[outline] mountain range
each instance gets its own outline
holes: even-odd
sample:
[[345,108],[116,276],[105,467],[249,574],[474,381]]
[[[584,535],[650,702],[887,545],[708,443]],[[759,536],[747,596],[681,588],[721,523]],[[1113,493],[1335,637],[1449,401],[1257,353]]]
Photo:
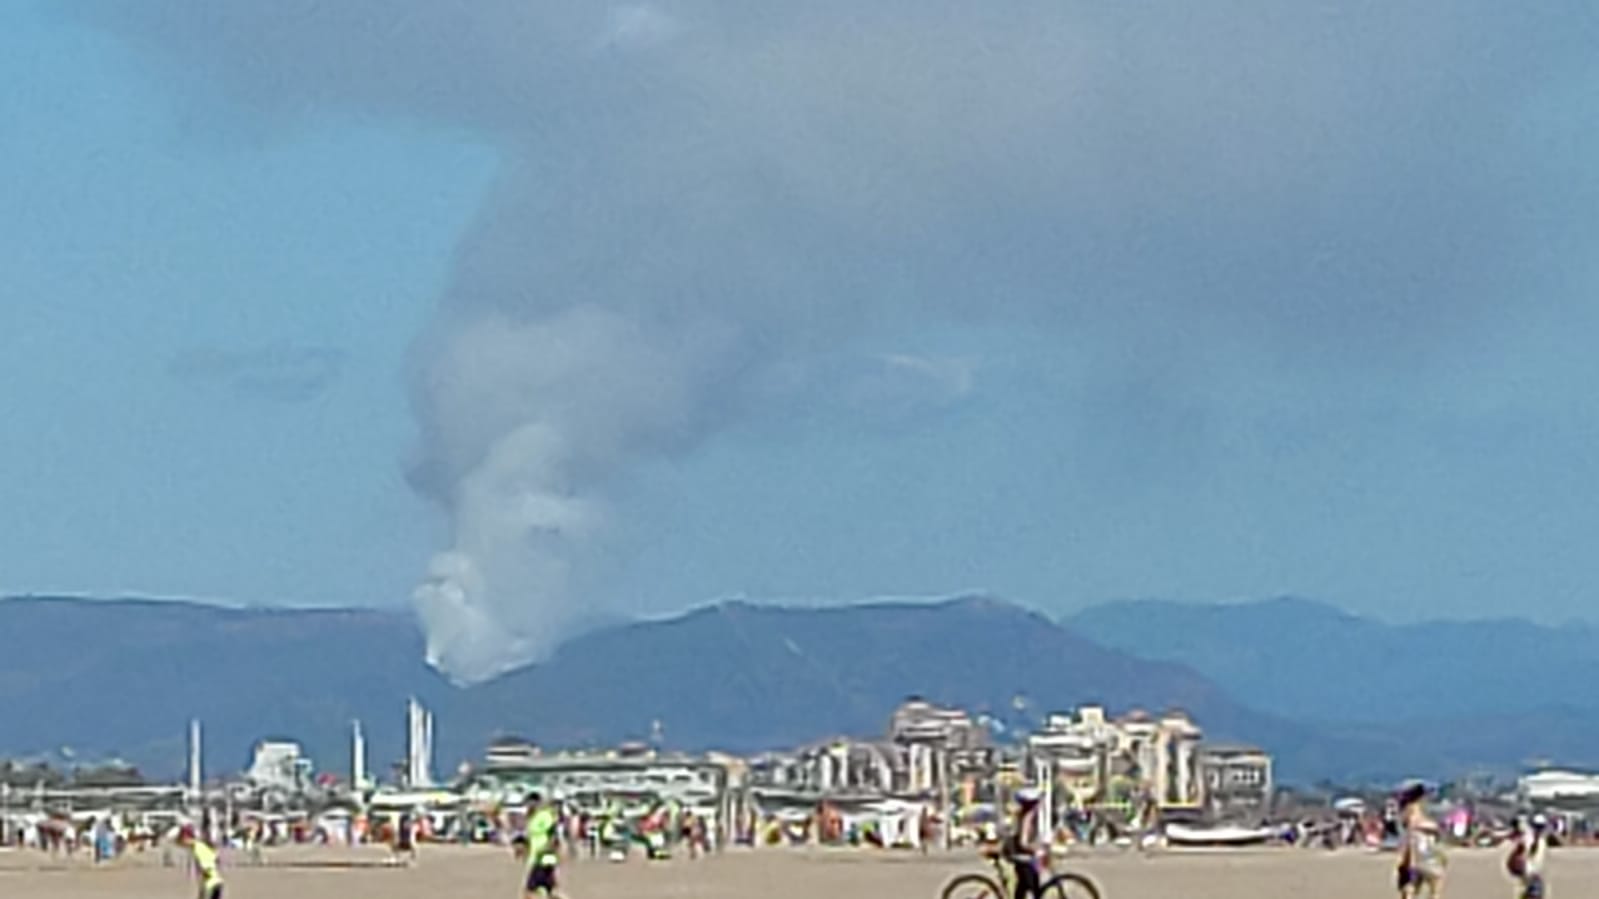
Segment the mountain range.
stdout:
[[1256,602],[1206,605],[1154,600],[1116,602],[1091,608],[1065,619],[1062,625],[1102,645],[1150,659],[1186,664],[1204,673],[1242,703],[1265,712],[1289,717],[1325,732],[1387,742],[1392,756],[1419,770],[1511,769],[1551,762],[1589,768],[1599,764],[1599,629],[1584,621],[1548,626],[1517,618],[1387,624],[1311,600],[1280,598]]
[[1395,626],[1353,615],[1333,606],[1303,599],[1283,598],[1242,604],[1197,605],[1163,601],[1125,601],[1091,608],[1062,621],[1064,626],[1100,644],[1149,659],[1185,664],[1203,672],[1244,703],[1262,710],[1322,724],[1376,724],[1398,721],[1527,714],[1560,709],[1599,714],[1599,630],[1580,622],[1551,628],[1515,618],[1474,621],[1435,621]]
[[[186,725],[191,716],[205,722],[208,768],[237,771],[261,737],[297,738],[327,770],[346,771],[349,722],[362,720],[375,768],[402,756],[404,701],[413,694],[434,710],[442,764],[477,758],[490,740],[512,734],[548,745],[601,745],[654,735],[672,747],[745,751],[792,746],[836,735],[880,735],[895,705],[912,695],[988,713],[1012,724],[1084,702],[1101,702],[1114,710],[1184,708],[1216,739],[1258,742],[1276,753],[1284,779],[1373,778],[1478,767],[1511,768],[1540,753],[1569,763],[1599,758],[1591,699],[1561,688],[1548,704],[1515,702],[1529,693],[1482,675],[1482,690],[1432,705],[1381,685],[1442,677],[1426,660],[1456,644],[1423,637],[1457,633],[1500,635],[1503,625],[1443,625],[1411,632],[1297,601],[1219,608],[1139,603],[1099,607],[1060,623],[1010,604],[985,598],[799,608],[729,601],[672,618],[604,627],[566,643],[549,661],[471,688],[456,688],[423,664],[422,640],[409,614],[371,610],[237,609],[170,601],[16,598],[0,602],[0,753],[121,757],[158,776],[173,776],[183,767]],[[1561,632],[1522,624],[1528,644],[1572,651],[1570,659],[1543,653],[1542,662],[1575,667],[1585,644]]]

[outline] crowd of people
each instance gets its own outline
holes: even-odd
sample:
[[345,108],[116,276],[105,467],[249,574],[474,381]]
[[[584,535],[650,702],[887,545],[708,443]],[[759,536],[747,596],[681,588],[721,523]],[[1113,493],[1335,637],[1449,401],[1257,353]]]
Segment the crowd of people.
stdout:
[[590,858],[605,857],[615,861],[625,859],[636,849],[650,859],[664,859],[680,851],[697,858],[715,850],[715,831],[709,819],[691,809],[669,802],[654,803],[645,809],[629,814],[617,803],[607,800],[594,809],[566,806],[561,822],[571,853],[586,852]]
[[63,815],[34,816],[10,822],[5,831],[5,845],[12,849],[40,851],[56,858],[68,858],[86,855],[96,862],[108,862],[129,852],[140,851],[159,846],[175,837],[176,829],[155,827],[134,815],[101,815],[79,818]]
[[[694,859],[717,851],[718,827],[706,816],[671,802],[621,804],[608,798],[582,806],[533,795],[525,808],[482,810],[462,818],[446,833],[421,811],[384,816],[350,815],[337,823],[236,816],[226,821],[208,814],[195,823],[156,827],[137,817],[106,815],[83,820],[62,816],[30,819],[5,829],[8,845],[63,856],[89,856],[97,863],[110,862],[125,853],[160,849],[167,865],[184,858],[195,873],[201,899],[220,899],[222,887],[219,859],[223,850],[244,850],[244,858],[259,861],[261,847],[286,843],[383,844],[397,863],[414,863],[423,842],[485,842],[510,847],[525,863],[525,891],[529,897],[555,895],[561,861],[582,858],[623,861],[635,854],[654,861],[680,854]],[[1433,796],[1419,783],[1400,791],[1377,812],[1347,808],[1330,823],[1286,826],[1279,842],[1296,845],[1391,850],[1396,854],[1395,877],[1400,899],[1443,899],[1452,847],[1498,846],[1505,853],[1504,868],[1522,899],[1545,899],[1550,847],[1583,843],[1593,836],[1579,819],[1530,814],[1508,819],[1446,804],[1437,818],[1429,810]],[[1014,795],[1007,811],[977,837],[985,853],[1009,863],[1021,898],[1037,881],[1043,852],[1075,842],[1076,832],[1048,833],[1039,818],[1038,791],[1023,789]],[[891,843],[868,821],[848,821],[835,809],[823,806],[798,829],[800,841],[889,848]],[[899,828],[907,842],[891,845],[930,846],[942,821],[924,813]],[[733,822],[728,835],[733,843],[760,844],[753,818]],[[786,833],[768,842],[789,842],[795,835]]]
[[[156,818],[133,814],[108,814],[83,817],[59,814],[43,816],[35,815],[14,820],[4,829],[5,845],[15,850],[34,850],[62,859],[87,856],[97,863],[109,862],[126,854],[154,849],[170,850],[176,844],[182,828],[173,814]],[[400,823],[368,819],[364,816],[328,821],[237,815],[225,822],[222,815],[203,814],[193,826],[211,846],[246,851],[255,859],[263,847],[290,845],[389,845],[409,843],[420,830],[414,819],[402,817]]]
[[[690,809],[668,802],[654,803],[641,813],[628,814],[614,801],[606,800],[593,810],[554,801],[538,794],[530,795],[521,827],[510,840],[514,852],[524,863],[524,894],[529,899],[556,896],[561,860],[585,855],[591,859],[624,860],[637,848],[649,860],[665,860],[680,849],[693,859],[715,851],[714,830],[707,819]],[[504,823],[515,825],[515,818],[507,818]]]
[[[1321,849],[1397,849],[1404,830],[1398,805],[1381,813],[1346,817],[1332,822],[1307,820],[1279,825],[1278,842],[1285,845]],[[1467,819],[1464,815],[1450,816],[1438,823],[1440,843],[1454,847],[1492,848],[1512,844],[1522,820],[1516,814],[1501,816],[1484,816]],[[1551,840],[1562,845],[1599,845],[1599,838],[1588,823],[1557,816],[1545,816]]]

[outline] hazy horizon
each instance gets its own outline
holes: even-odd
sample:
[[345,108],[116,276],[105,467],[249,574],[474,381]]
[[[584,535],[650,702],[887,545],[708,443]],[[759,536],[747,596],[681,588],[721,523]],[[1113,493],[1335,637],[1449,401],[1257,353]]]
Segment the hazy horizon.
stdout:
[[[616,625],[671,620],[728,604],[745,604],[766,608],[804,610],[889,605],[939,605],[969,601],[991,601],[1048,617],[1052,621],[1069,626],[1079,614],[1120,605],[1150,603],[1209,608],[1246,607],[1288,602],[1324,608],[1384,626],[1397,627],[1435,623],[1493,623],[1499,621],[1521,621],[1547,628],[1599,624],[1599,618],[1578,615],[1549,619],[1509,612],[1479,615],[1426,615],[1408,618],[1354,611],[1338,604],[1316,598],[1291,595],[1213,599],[1150,597],[1113,598],[1060,609],[976,590],[944,594],[842,597],[763,597],[732,595],[703,600],[660,612],[602,614],[580,626],[585,631]],[[408,600],[385,604],[314,604],[287,602],[250,603],[223,598],[125,591],[92,592],[72,591],[0,591],[0,602],[15,600],[64,600],[94,603],[171,603],[234,611],[371,612],[406,617],[414,615],[414,609]]]

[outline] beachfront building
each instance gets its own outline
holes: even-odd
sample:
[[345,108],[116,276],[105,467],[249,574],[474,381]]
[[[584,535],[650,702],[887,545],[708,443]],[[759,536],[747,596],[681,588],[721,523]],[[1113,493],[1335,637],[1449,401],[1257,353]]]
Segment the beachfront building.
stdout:
[[958,786],[968,792],[975,781],[991,775],[999,761],[999,753],[987,728],[964,710],[939,706],[914,697],[895,710],[890,722],[888,740],[900,759],[904,774],[897,792],[930,796]]
[[291,795],[301,795],[312,785],[313,762],[303,755],[300,744],[292,741],[270,740],[257,743],[253,755],[252,763],[245,776],[250,785],[259,790],[266,790]]
[[[768,753],[750,759],[744,795],[763,844],[780,839],[785,842],[840,842],[914,846],[938,833],[947,841],[950,826],[939,808],[952,812],[957,819],[972,808],[991,807],[1003,789],[1000,775],[1007,763],[985,726],[966,712],[913,699],[894,710],[882,739],[833,738],[787,752]],[[1018,760],[1010,759],[1008,768],[1014,773]]]
[[485,754],[485,766],[491,770],[498,768],[515,768],[535,761],[543,757],[542,748],[532,741],[516,736],[503,736],[494,740],[488,747]]
[[1525,775],[1518,780],[1517,795],[1523,803],[1535,805],[1599,804],[1599,774],[1567,770],[1547,769]]
[[1042,768],[1042,779],[1052,783],[1052,804],[1064,807],[1087,807],[1103,795],[1109,782],[1115,739],[1103,717],[1103,709],[1087,706],[1078,716],[1059,714],[1049,716],[1043,728],[1027,737],[1027,752]]
[[685,809],[706,821],[713,833],[718,833],[732,820],[736,790],[744,776],[741,766],[731,759],[715,755],[698,756],[660,753],[637,744],[601,752],[545,752],[531,743],[502,740],[492,746],[482,770],[470,774],[460,788],[461,795],[475,807],[522,807],[533,792],[560,801],[581,812],[599,812],[617,807],[629,818],[665,804]]
[[836,738],[807,746],[791,752],[767,753],[751,759],[748,766],[750,786],[756,789],[822,797],[846,795],[881,796],[931,793],[938,785],[939,764],[933,761],[933,750],[926,745],[902,746],[889,741]]
[[[407,706],[406,760],[395,766],[393,779],[379,786],[367,773],[365,737],[352,723],[349,785],[313,781],[311,763],[293,741],[271,740],[258,744],[245,778],[203,789],[193,784],[157,798],[151,813],[167,813],[171,803],[191,819],[227,820],[244,813],[307,822],[342,814],[349,826],[323,828],[357,837],[363,820],[372,834],[408,815],[434,836],[478,834],[515,823],[533,791],[562,802],[584,819],[640,821],[687,810],[703,820],[717,844],[737,837],[766,844],[777,826],[786,840],[911,845],[967,841],[1004,815],[1016,788],[1041,786],[1051,831],[1096,840],[1144,831],[1157,809],[1193,809],[1213,818],[1266,814],[1273,790],[1272,759],[1258,748],[1204,745],[1200,726],[1179,710],[1155,716],[1136,711],[1115,718],[1097,704],[1049,716],[1031,732],[1001,730],[977,713],[912,698],[893,711],[881,736],[866,739],[836,738],[750,758],[666,753],[640,742],[597,751],[550,752],[525,739],[501,737],[488,747],[482,763],[445,786],[434,785],[432,716],[415,700]],[[1580,776],[1547,771],[1524,780],[1524,790],[1532,797],[1586,783]],[[55,809],[37,789],[32,797],[0,797],[12,813],[25,801],[31,814]],[[133,797],[73,795],[66,803],[107,801],[110,808],[137,807]]]
[[987,730],[964,711],[913,699],[900,706],[892,715],[885,738],[863,740],[840,737],[822,741],[792,751],[762,754],[749,761],[751,787],[814,796],[857,795],[931,798],[970,781],[990,778],[999,762],[999,752],[990,739]]
[[908,785],[908,770],[896,747],[872,741],[859,741],[840,738],[810,745],[795,752],[763,756],[751,763],[752,782],[758,785],[775,787],[799,793],[813,793],[820,796],[851,793],[890,794]]
[[1120,719],[1112,719],[1101,705],[1084,705],[1073,713],[1049,715],[1040,729],[1027,737],[1027,754],[1044,765],[1041,770],[1064,799],[1074,804],[1148,802],[1164,808],[1193,807],[1201,803],[1203,786],[1199,771],[1199,749],[1202,731],[1184,712],[1174,710],[1156,718],[1136,709]]
[[1198,761],[1204,785],[1204,804],[1208,812],[1215,818],[1231,818],[1263,815],[1270,811],[1274,790],[1271,756],[1257,747],[1240,745],[1206,744],[1199,748]]
[[500,742],[486,759],[483,769],[469,777],[467,792],[490,793],[498,800],[520,802],[531,791],[570,801],[609,795],[647,795],[691,805],[716,801],[729,787],[729,767],[713,757],[666,754],[621,748],[604,752],[573,752],[545,753],[528,744],[519,749]]
[[1163,807],[1184,807],[1197,806],[1201,800],[1203,787],[1199,769],[1199,749],[1203,732],[1182,710],[1170,710],[1159,719],[1150,753],[1154,766],[1150,772],[1156,803]]
[[1136,710],[1117,722],[1117,755],[1127,762],[1125,775],[1133,781],[1136,793],[1145,800],[1163,808],[1198,806],[1201,796],[1197,751],[1203,733],[1182,710],[1172,710],[1157,718]]
[[[1110,821],[1139,821],[1152,809],[1200,809],[1207,792],[1201,765],[1202,729],[1185,713],[1175,709],[1157,717],[1136,710],[1115,719],[1100,705],[1085,705],[1069,713],[1052,714],[1019,744],[997,744],[979,718],[964,711],[913,699],[893,712],[885,740],[830,739],[791,752],[766,754],[751,760],[749,785],[758,798],[801,804],[807,801],[892,798],[952,808],[960,815],[993,813],[1016,787],[1029,783],[1045,789],[1049,815],[1063,819],[1071,810],[1109,816]],[[1219,800],[1229,808],[1241,800],[1235,774],[1226,774],[1227,794]],[[1259,788],[1270,791],[1269,759]]]
[[980,744],[986,741],[986,732],[966,711],[955,708],[938,706],[918,698],[912,698],[897,708],[891,718],[888,737],[891,741],[903,745],[921,744],[949,747]]

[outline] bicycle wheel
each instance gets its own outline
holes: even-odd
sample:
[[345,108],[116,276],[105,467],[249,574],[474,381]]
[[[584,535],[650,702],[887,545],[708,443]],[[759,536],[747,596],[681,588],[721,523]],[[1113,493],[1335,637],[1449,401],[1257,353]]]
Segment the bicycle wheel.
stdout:
[[941,895],[943,899],[1009,899],[994,880],[986,876],[978,874],[965,874],[955,878],[946,886]]
[[1054,877],[1044,884],[1040,891],[1040,899],[1101,899],[1100,893],[1096,885],[1086,877],[1073,873],[1066,873]]

